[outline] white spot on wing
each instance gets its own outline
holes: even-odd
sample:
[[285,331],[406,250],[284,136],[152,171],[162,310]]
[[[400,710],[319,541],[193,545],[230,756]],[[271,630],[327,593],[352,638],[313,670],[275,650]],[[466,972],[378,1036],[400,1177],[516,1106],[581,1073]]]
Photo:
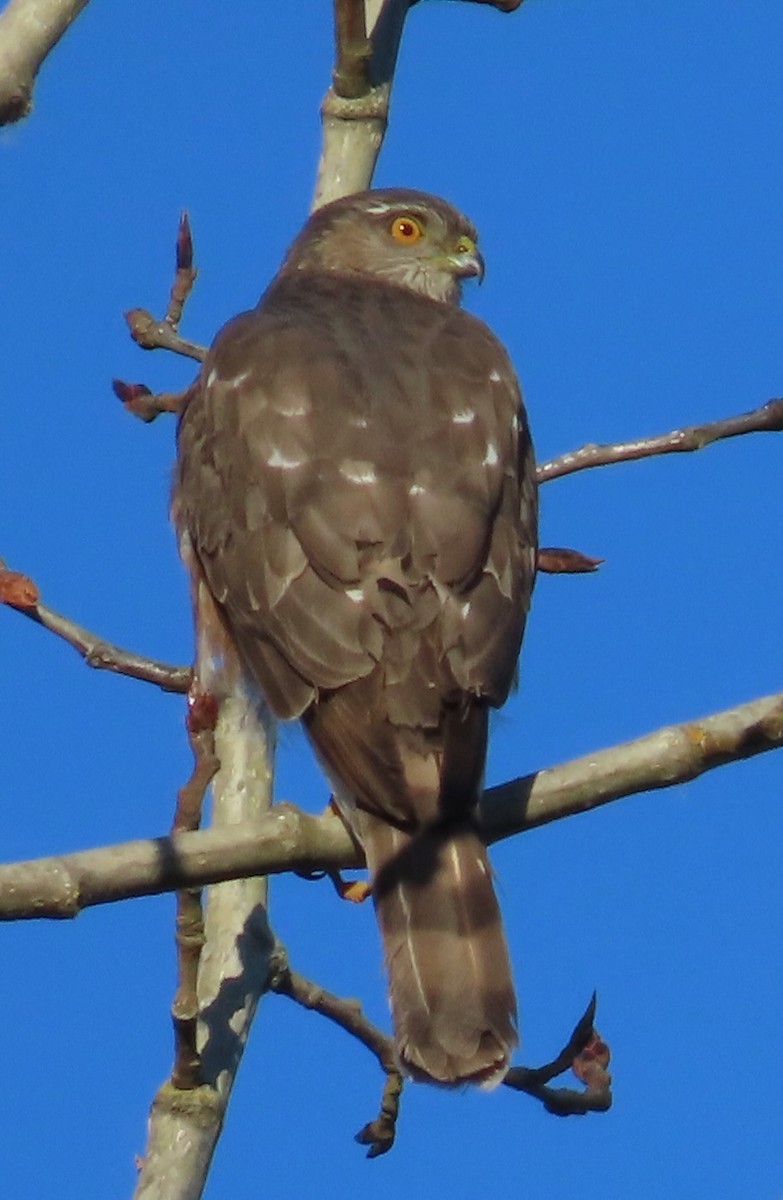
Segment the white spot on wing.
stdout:
[[312,407],[308,399],[300,395],[293,394],[289,397],[276,402],[275,406],[281,415],[287,417],[297,417],[307,415]]
[[489,374],[489,380],[492,382],[501,382],[501,377],[498,371],[493,368]]
[[425,490],[424,486],[415,482],[408,490],[408,494],[411,496],[416,496],[424,494]]
[[460,614],[462,618],[466,618],[470,611],[471,605],[471,601],[466,601],[461,605],[460,610]]
[[251,376],[251,370],[247,369],[234,377],[225,381],[227,386],[235,388],[240,386]]
[[208,387],[212,387],[217,380],[218,376],[217,370],[214,366],[208,374],[206,379],[206,383]]
[[476,415],[474,410],[468,408],[456,412],[452,417],[452,422],[456,424],[469,424],[473,422]]
[[363,590],[360,588],[352,588],[350,589],[346,589],[345,595],[354,603],[359,604],[363,602],[365,598]]
[[287,458],[281,453],[279,449],[275,448],[268,460],[268,466],[278,468],[285,470],[290,470],[299,467],[304,460],[300,459]]
[[482,465],[487,466],[493,466],[497,464],[499,460],[498,449],[495,443],[490,441],[487,446],[486,453]]
[[376,482],[377,476],[374,465],[370,462],[354,460],[346,460],[339,468],[340,473],[346,480],[358,484],[368,485]]

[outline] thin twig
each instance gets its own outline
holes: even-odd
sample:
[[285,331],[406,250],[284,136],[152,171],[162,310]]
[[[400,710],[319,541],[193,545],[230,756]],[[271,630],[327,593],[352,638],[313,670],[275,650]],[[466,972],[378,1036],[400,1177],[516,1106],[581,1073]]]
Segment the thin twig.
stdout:
[[557,574],[578,574],[595,572],[602,564],[604,560],[599,558],[590,557],[577,550],[561,547],[540,547],[537,556],[537,570],[544,573]]
[[301,1006],[319,1013],[348,1032],[366,1046],[376,1058],[382,1070],[388,1074],[399,1069],[392,1040],[370,1021],[365,1015],[358,1000],[341,998],[308,979],[285,964],[281,966],[271,983],[271,990],[278,994],[286,996]]
[[[177,890],[176,939],[178,972],[177,987],[172,1007],[175,1050],[171,1081],[173,1088],[194,1089],[201,1083],[201,1060],[197,1042],[198,1015],[199,1011],[197,983],[201,954],[205,939],[201,892],[200,887]],[[217,706],[210,696],[197,692],[194,686],[189,697],[187,724],[188,737],[194,760],[194,767],[190,780],[179,790],[172,832],[196,831],[200,826],[205,794],[219,766],[215,750],[215,729],[217,718]]]
[[141,348],[149,350],[158,349],[166,349],[178,354],[200,361],[206,356],[207,348],[182,338],[166,319],[158,320],[144,308],[129,309],[124,315],[132,338]]
[[717,441],[754,432],[783,431],[783,399],[777,398],[752,411],[700,425],[690,426],[659,435],[627,442],[600,445],[590,444],[537,465],[537,477],[541,483],[586,469],[665,454],[695,451]]
[[159,416],[165,414],[178,414],[182,409],[193,392],[194,384],[178,393],[165,392],[153,393],[144,383],[132,383],[114,378],[111,385],[115,394],[129,413],[149,424]]
[[177,331],[184,307],[199,273],[193,264],[193,242],[188,213],[183,211],[180,218],[176,241],[175,276],[164,320],[173,330]]
[[[503,1080],[504,1085],[541,1101],[547,1111],[559,1116],[580,1115],[590,1111],[604,1112],[612,1106],[611,1077],[607,1071],[610,1055],[609,1047],[600,1037],[594,1027],[596,998],[594,994],[585,1012],[574,1029],[568,1042],[554,1060],[538,1068],[511,1067]],[[571,1088],[550,1088],[550,1081],[571,1069],[586,1086],[582,1092]]]
[[[208,889],[198,980],[198,1044],[202,1085],[185,1091],[166,1084],[156,1095],[150,1111],[148,1143],[133,1200],[195,1200],[202,1195],[211,1158],[221,1132],[230,1095],[259,999],[267,989],[273,968],[274,938],[266,916],[267,878],[244,874]],[[213,782],[212,834],[230,834],[237,823],[261,821],[271,806],[272,772],[275,732],[271,717],[245,685],[229,645],[217,664],[213,657],[214,644],[208,635],[219,622],[211,599],[203,586],[196,586],[197,680],[200,691],[219,699],[214,748],[221,765]],[[176,838],[198,838],[198,832],[185,832]],[[199,886],[186,880],[183,886]]]
[[76,650],[90,667],[128,676],[153,684],[168,692],[186,693],[192,677],[192,668],[163,663],[143,657],[107,642],[70,619],[49,608],[40,601],[38,589],[33,581],[20,573],[8,570],[0,559],[0,603],[6,604],[65,641]]
[[[283,947],[278,947],[279,966],[271,981],[270,989],[323,1016],[335,1023],[364,1045],[376,1058],[386,1077],[379,1114],[355,1136],[358,1142],[369,1147],[368,1158],[376,1157],[390,1150],[394,1142],[399,1106],[404,1080],[398,1067],[393,1041],[366,1017],[358,1001],[337,996],[290,968]],[[594,1029],[596,1002],[595,994],[564,1048],[553,1061],[537,1068],[517,1067],[510,1069],[503,1081],[509,1087],[539,1100],[548,1111],[561,1115],[579,1114],[589,1111],[604,1111],[611,1106],[610,1078],[606,1070],[609,1060],[609,1049]],[[572,1069],[586,1086],[584,1091],[549,1087],[550,1080]]]
[[[267,816],[227,827],[146,840],[0,866],[0,919],[71,918],[91,906],[225,880],[290,871],[331,871],[362,866],[362,857],[342,822],[330,811],[317,818],[287,805],[277,805]],[[482,830],[490,843],[637,793],[676,786],[719,766],[783,746],[783,692],[696,721],[664,728],[648,736],[507,782],[484,793],[481,806]]]
[[[184,307],[198,274],[193,264],[193,241],[188,215],[182,212],[178,227],[175,252],[175,274],[165,315],[160,321],[144,308],[133,308],[124,314],[133,340],[143,349],[165,349],[201,362],[206,357],[207,348],[181,337],[177,331]],[[160,411],[177,411],[176,400],[163,393],[158,399],[157,411],[145,416],[144,395],[153,396],[144,384],[127,384],[120,380],[114,380],[114,390],[129,409],[149,421]],[[140,405],[140,411],[136,411],[134,403]]]
[[394,1142],[399,1105],[403,1087],[403,1078],[399,1070],[392,1039],[369,1021],[357,1000],[342,998],[330,992],[291,969],[281,948],[278,970],[272,979],[270,990],[290,998],[300,1005],[325,1017],[339,1026],[358,1040],[375,1056],[386,1077],[379,1112],[356,1136],[358,1143],[368,1146],[368,1158],[374,1158],[390,1150]]

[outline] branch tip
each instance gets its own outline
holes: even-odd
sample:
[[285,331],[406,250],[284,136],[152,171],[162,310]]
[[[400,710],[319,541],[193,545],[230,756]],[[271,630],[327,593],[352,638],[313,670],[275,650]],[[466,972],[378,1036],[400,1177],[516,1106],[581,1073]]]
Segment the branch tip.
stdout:
[[180,217],[176,246],[176,271],[188,271],[192,269],[193,263],[193,248],[192,235],[188,212],[184,209]]
[[6,568],[0,559],[0,603],[22,611],[33,610],[37,608],[40,600],[40,594],[36,585],[30,578],[23,574]]

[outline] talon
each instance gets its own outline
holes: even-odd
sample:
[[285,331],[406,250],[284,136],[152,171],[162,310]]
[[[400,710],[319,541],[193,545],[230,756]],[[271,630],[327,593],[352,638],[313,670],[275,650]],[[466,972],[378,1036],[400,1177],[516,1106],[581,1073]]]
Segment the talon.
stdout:
[[371,888],[368,882],[364,880],[354,880],[348,881],[344,880],[339,872],[330,872],[329,877],[340,899],[357,904],[363,903],[371,894]]

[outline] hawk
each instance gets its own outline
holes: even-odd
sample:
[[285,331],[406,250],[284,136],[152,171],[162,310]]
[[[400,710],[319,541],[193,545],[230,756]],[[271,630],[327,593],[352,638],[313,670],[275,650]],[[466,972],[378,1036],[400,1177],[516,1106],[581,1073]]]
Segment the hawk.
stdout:
[[446,1085],[498,1082],[517,1043],[516,1005],[507,947],[476,812],[485,766],[489,710],[504,703],[512,685],[536,569],[537,509],[534,457],[517,379],[506,352],[489,328],[459,307],[462,279],[484,275],[475,227],[447,202],[415,190],[389,189],[349,195],[311,215],[257,306],[228,322],[218,333],[179,425],[173,511],[185,562],[211,596],[223,636],[277,718],[301,720],[347,820],[364,847],[385,954],[397,1053],[408,1075]]

